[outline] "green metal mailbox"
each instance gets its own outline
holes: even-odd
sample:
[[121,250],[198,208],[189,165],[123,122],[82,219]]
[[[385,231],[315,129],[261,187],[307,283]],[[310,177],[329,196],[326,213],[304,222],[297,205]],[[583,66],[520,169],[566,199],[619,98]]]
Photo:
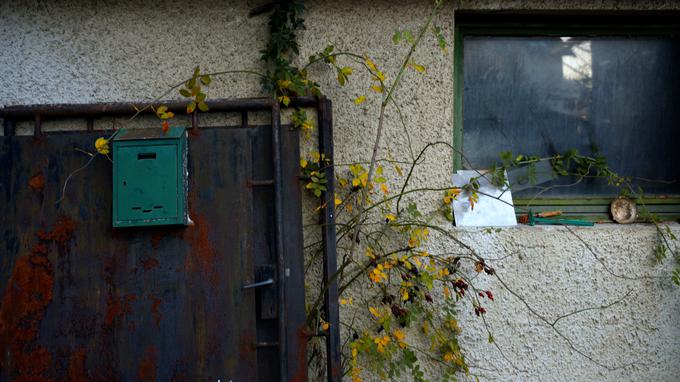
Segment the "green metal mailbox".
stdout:
[[188,178],[187,159],[187,133],[184,127],[172,127],[167,133],[159,129],[121,129],[113,139],[113,227],[151,226],[156,225],[186,225],[190,222],[187,205]]

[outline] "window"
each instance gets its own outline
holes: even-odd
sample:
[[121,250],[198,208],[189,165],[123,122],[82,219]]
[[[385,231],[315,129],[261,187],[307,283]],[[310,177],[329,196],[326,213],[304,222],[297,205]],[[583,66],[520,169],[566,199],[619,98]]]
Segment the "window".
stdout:
[[[611,169],[622,175],[633,177],[635,187],[640,186],[645,192],[645,203],[651,211],[669,217],[680,214],[680,29],[669,21],[671,16],[626,15],[605,17],[552,15],[534,16],[461,15],[456,14],[456,146],[463,151],[468,162],[456,157],[455,168],[487,168],[499,160],[499,153],[503,151],[546,157],[575,148],[583,155],[605,157]],[[541,185],[573,184],[568,187],[552,187],[530,203],[535,210],[558,207],[570,213],[598,219],[606,216],[609,203],[619,190],[600,179],[587,178],[579,181],[564,178]],[[528,204],[539,189],[530,188],[514,193],[517,205]]]

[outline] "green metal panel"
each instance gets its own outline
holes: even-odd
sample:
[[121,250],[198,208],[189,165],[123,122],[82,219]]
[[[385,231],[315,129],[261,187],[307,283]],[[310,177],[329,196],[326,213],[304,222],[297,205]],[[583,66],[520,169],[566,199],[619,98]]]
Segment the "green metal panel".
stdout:
[[187,178],[186,129],[174,127],[167,134],[158,129],[123,129],[113,138],[113,227],[188,224],[187,204]]

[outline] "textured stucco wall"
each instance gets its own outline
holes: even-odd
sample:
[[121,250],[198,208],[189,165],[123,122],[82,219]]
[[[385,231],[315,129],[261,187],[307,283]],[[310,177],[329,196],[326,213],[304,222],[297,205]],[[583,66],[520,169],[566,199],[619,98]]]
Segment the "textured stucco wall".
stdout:
[[[609,304],[631,290],[627,300],[606,310],[587,311],[561,320],[556,326],[578,348],[603,364],[614,367],[634,362],[639,364],[611,372],[577,354],[545,324],[529,314],[526,306],[492,279],[487,285],[498,295],[486,317],[505,358],[496,347],[487,343],[483,326],[466,308],[461,311],[464,344],[472,371],[484,380],[584,381],[589,380],[674,381],[680,379],[680,294],[667,278],[631,280],[610,275],[578,239],[565,229],[520,227],[489,234],[480,229],[449,229],[451,233],[491,258],[513,255],[495,263],[500,276],[511,289],[520,291],[530,305],[550,319],[575,309]],[[259,69],[259,52],[266,42],[266,17],[247,18],[248,11],[262,1],[194,2],[190,4],[168,0],[152,6],[134,2],[44,1],[0,2],[0,105],[19,104],[145,100],[162,92],[166,86],[186,76],[197,63],[207,70]],[[308,1],[307,30],[301,36],[301,57],[306,57],[329,44],[369,54],[392,78],[407,47],[392,45],[391,36],[394,29],[415,28],[426,18],[431,3],[426,1]],[[452,52],[443,55],[429,36],[415,55],[416,61],[428,67],[425,76],[409,70],[395,99],[401,104],[415,150],[432,141],[453,141],[453,65]],[[362,74],[353,75],[348,86],[339,89],[330,70],[317,67],[311,72],[334,103],[336,162],[367,160],[371,154],[367,143],[375,134],[379,100],[367,90],[370,80]],[[652,250],[657,239],[653,227],[605,225],[576,230],[616,276],[668,275],[668,267],[651,265]],[[449,42],[453,41],[454,9],[680,9],[677,1],[551,1],[462,1],[448,3],[436,22],[445,29]],[[415,175],[414,185],[448,185],[452,168],[452,153],[443,148],[430,151]],[[393,109],[388,111],[381,156],[406,159],[408,142]],[[241,97],[261,95],[256,79],[234,78],[217,79],[209,95],[213,97]],[[456,246],[450,239],[431,240],[429,250],[434,253],[455,252]],[[422,209],[434,209],[438,200],[437,194],[418,198]],[[362,93],[370,95],[367,102],[357,107],[351,100]]]

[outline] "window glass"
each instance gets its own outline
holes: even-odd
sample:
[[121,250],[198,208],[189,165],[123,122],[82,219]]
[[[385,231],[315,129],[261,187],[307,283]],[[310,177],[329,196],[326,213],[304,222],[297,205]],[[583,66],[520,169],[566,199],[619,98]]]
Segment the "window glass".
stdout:
[[[659,37],[501,37],[465,36],[463,42],[463,151],[474,168],[485,168],[497,162],[501,151],[543,156],[548,156],[574,148],[584,155],[603,155],[612,169],[622,175],[641,178],[636,181],[648,195],[679,195],[680,188],[680,39]],[[617,191],[601,180],[587,179],[574,186],[552,189],[542,196],[580,195],[585,196],[612,195]],[[535,194],[537,190],[524,190],[525,195]],[[569,184],[574,179],[561,179],[560,183]]]

